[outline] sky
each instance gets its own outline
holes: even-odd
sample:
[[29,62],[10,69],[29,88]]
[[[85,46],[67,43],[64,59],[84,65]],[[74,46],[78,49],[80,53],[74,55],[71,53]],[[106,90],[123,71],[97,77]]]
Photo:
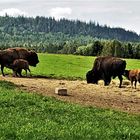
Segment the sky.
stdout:
[[101,25],[106,25],[112,27],[120,27],[130,31],[133,31],[139,34],[140,34],[140,0],[0,0],[0,16],[2,16],[6,13],[11,16],[15,16],[22,15],[29,17],[43,16],[48,17],[53,17],[56,19],[64,18],[77,20],[77,19],[88,22],[93,21],[97,22]]

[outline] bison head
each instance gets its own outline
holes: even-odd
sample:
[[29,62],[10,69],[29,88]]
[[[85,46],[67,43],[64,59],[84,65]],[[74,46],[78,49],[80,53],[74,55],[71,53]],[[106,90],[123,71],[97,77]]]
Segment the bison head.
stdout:
[[36,66],[39,62],[37,53],[36,53],[33,51],[29,51],[29,54],[27,59],[29,63],[29,65],[36,67]]
[[98,79],[95,74],[93,70],[91,70],[86,73],[86,77],[87,83],[99,84],[98,83]]

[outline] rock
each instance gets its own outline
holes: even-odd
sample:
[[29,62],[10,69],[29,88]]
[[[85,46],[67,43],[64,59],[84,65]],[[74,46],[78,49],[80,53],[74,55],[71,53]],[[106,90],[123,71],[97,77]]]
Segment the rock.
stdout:
[[55,94],[57,94],[63,96],[67,96],[67,89],[65,88],[55,88]]

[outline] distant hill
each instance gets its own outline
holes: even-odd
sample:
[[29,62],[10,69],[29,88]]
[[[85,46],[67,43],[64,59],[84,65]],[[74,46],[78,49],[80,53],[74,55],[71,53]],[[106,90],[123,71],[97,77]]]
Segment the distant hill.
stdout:
[[99,24],[94,22],[90,22],[88,23],[77,20],[68,20],[66,19],[56,20],[53,18],[48,18],[36,16],[38,17],[34,18],[28,17],[30,18],[24,17],[12,17],[6,16],[4,17],[0,17],[0,32],[2,32],[6,33],[10,35],[14,35],[15,33],[20,35],[24,34],[25,35],[29,33],[27,32],[38,33],[36,32],[51,33],[57,33],[59,32],[70,35],[71,36],[79,35],[83,35],[85,36],[89,35],[95,38],[104,39],[116,39],[122,41],[130,41],[134,42],[136,41],[140,41],[140,37],[137,33],[130,31],[126,31],[125,29],[121,28],[110,28],[110,27],[105,25],[103,26],[99,25]]

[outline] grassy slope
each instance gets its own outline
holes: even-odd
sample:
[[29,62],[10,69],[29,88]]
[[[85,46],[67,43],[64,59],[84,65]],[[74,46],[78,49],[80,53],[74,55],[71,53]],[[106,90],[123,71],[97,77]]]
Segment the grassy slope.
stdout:
[[79,105],[69,104],[55,99],[27,93],[19,90],[16,86],[11,83],[4,81],[0,81],[0,124],[0,139],[3,140],[9,140],[7,139],[14,140],[18,139],[29,140],[36,140],[34,139],[41,140],[47,139],[51,140],[53,139],[60,140],[58,139],[71,140],[86,140],[91,139],[91,140],[95,139],[100,140],[111,140],[129,139],[133,140],[140,139],[140,116],[130,115],[125,113],[121,113],[110,110],[106,110],[90,107],[80,107]]

